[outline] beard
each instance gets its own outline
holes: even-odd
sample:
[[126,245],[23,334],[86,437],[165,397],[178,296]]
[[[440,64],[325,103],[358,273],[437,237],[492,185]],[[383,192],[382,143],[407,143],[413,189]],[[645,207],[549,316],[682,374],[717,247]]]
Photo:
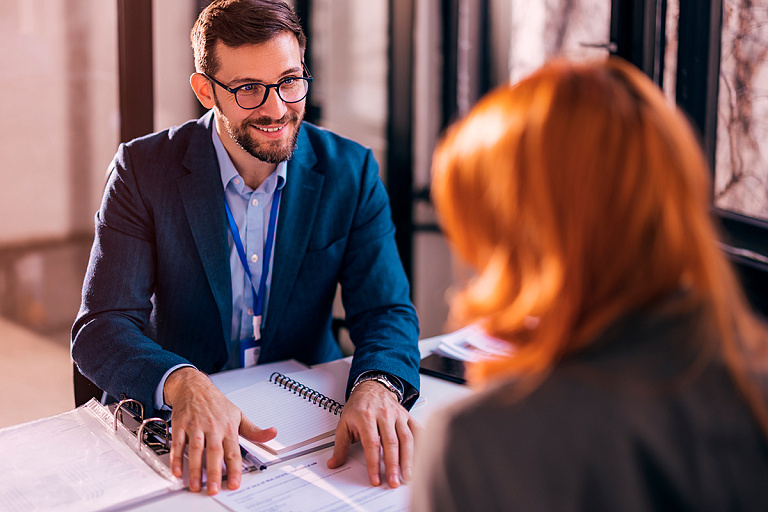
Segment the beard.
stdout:
[[[268,117],[259,117],[246,119],[238,125],[233,125],[226,116],[221,116],[225,123],[228,135],[244,150],[258,160],[268,163],[277,164],[290,159],[295,151],[299,128],[303,120],[303,111],[301,114],[289,109],[281,119],[275,120]],[[285,124],[287,130],[289,130],[287,143],[279,140],[260,142],[253,138],[250,132],[250,126],[268,126],[277,124]]]

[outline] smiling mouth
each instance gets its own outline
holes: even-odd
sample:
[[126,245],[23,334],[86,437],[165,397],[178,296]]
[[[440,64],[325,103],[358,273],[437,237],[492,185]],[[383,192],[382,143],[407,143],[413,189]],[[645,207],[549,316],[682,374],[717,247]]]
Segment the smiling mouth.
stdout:
[[261,131],[268,132],[266,133],[271,133],[276,132],[283,128],[283,126],[277,127],[268,127],[256,126],[254,125],[255,128]]

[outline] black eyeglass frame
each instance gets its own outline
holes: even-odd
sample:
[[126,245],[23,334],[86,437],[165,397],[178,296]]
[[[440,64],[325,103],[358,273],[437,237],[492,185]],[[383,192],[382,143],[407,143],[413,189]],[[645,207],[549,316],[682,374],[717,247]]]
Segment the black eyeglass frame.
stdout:
[[[236,102],[239,107],[246,110],[252,110],[258,108],[264,104],[268,98],[270,89],[274,88],[280,100],[286,103],[297,103],[303,100],[307,97],[309,91],[309,87],[313,80],[312,76],[304,62],[302,62],[302,68],[306,76],[298,77],[286,77],[273,84],[265,84],[258,82],[249,82],[233,88],[226,85],[206,73],[201,72],[202,75],[233,95]],[[301,99],[293,101],[287,101],[280,95],[280,86],[288,80],[303,80],[307,82],[306,94]],[[238,100],[237,92],[245,87],[257,85],[265,88],[264,96],[259,104],[253,107],[243,107]]]

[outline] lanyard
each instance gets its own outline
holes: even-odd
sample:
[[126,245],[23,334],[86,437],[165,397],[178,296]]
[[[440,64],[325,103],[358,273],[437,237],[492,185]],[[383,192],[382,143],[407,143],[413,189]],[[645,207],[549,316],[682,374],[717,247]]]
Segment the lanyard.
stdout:
[[225,205],[230,228],[237,251],[245,272],[250,282],[253,296],[253,315],[254,340],[260,340],[260,333],[264,298],[267,276],[269,268],[275,232],[275,227],[279,200],[282,188],[277,188],[274,194],[270,214],[267,234],[262,261],[262,269],[258,292],[254,289],[252,276],[248,264],[245,252],[238,228],[236,224],[230,208],[225,198]]

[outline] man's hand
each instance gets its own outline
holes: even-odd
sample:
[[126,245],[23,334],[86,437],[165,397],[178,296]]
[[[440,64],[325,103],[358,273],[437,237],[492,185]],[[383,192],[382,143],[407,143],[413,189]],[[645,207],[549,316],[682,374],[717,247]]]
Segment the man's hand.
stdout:
[[381,384],[375,381],[366,381],[358,385],[345,405],[336,432],[334,453],[327,466],[332,469],[340,466],[346,462],[351,443],[360,441],[364,449],[367,468],[372,485],[380,485],[380,456],[382,447],[386,479],[391,488],[399,487],[401,474],[405,481],[411,480],[414,448],[414,437],[419,435],[422,428],[398,402],[394,394]]
[[228,489],[238,489],[241,480],[242,466],[238,434],[254,442],[264,442],[276,437],[276,428],[261,430],[245,417],[240,410],[219,391],[205,374],[191,367],[184,367],[175,371],[167,378],[164,388],[164,402],[172,407],[171,423],[173,431],[171,447],[171,470],[175,476],[181,477],[185,445],[189,443],[189,489],[196,492],[201,489],[203,457],[205,452],[207,485],[208,495],[219,493],[222,479],[222,461],[226,464]]

